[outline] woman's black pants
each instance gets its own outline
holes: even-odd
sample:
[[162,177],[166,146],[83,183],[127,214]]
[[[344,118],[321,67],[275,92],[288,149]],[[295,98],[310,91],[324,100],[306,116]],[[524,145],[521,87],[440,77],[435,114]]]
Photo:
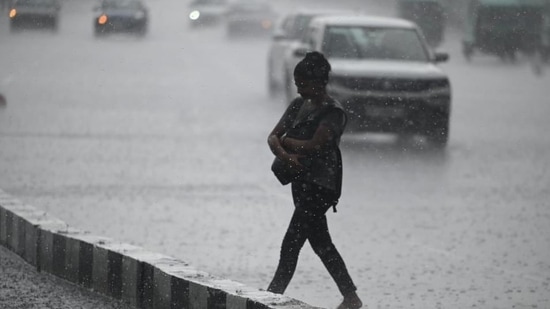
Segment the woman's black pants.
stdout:
[[292,183],[292,190],[295,210],[288,228],[282,243],[279,263],[273,279],[268,288],[268,291],[276,293],[283,294],[290,282],[295,272],[300,251],[307,239],[309,241],[315,253],[319,256],[327,270],[335,281],[341,293],[344,295],[356,290],[356,288],[348,272],[345,264],[341,256],[335,247],[330,236],[325,213],[335,203],[329,191],[320,187],[313,185],[301,183]]

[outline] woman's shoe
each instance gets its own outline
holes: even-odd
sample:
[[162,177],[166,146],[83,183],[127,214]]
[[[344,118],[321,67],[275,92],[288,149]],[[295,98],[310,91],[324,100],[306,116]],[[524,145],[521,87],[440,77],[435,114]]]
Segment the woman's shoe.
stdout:
[[344,300],[342,302],[337,308],[338,309],[357,309],[362,307],[363,305],[356,292],[352,292],[344,296]]

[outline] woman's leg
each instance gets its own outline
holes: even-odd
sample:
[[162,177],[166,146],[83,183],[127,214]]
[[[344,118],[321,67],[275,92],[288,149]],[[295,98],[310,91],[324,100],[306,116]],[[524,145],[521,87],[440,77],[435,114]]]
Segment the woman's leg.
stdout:
[[302,199],[302,207],[309,210],[307,218],[308,234],[308,239],[314,251],[320,258],[326,268],[336,283],[341,293],[345,295],[355,291],[356,288],[348,272],[347,268],[343,259],[333,243],[329,231],[327,222],[326,213],[336,202],[333,192],[318,186],[310,185],[307,191],[307,198]]
[[350,276],[344,261],[332,241],[328,228],[326,217],[323,213],[323,215],[318,215],[312,219],[311,225],[312,229],[309,239],[309,241],[315,253],[319,256],[329,273],[336,283],[342,295],[346,295],[356,290],[356,288]]
[[325,213],[333,204],[334,200],[331,195],[326,193],[326,191],[318,188],[317,186],[293,183],[292,188],[294,203],[296,207],[282,244],[279,264],[273,279],[267,291],[283,294],[286,289],[295,271],[298,259],[299,253],[306,239],[309,239],[313,249],[320,258],[332,277],[335,281],[341,293],[345,296],[355,292],[356,288],[349,274],[342,258],[332,242],[328,229]]
[[299,253],[304,244],[307,237],[306,226],[304,226],[304,213],[299,208],[295,208],[294,213],[282,243],[280,254],[280,258],[278,266],[274,276],[267,290],[274,293],[283,294],[291,280],[296,269]]

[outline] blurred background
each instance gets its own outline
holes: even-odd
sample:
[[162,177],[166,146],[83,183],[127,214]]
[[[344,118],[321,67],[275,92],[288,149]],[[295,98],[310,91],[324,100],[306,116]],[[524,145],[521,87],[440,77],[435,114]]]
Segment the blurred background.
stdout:
[[[289,12],[319,8],[360,11],[370,15],[401,16],[419,5],[390,1],[270,1],[269,20],[253,32],[244,15],[227,15],[228,4],[223,4],[219,20],[197,24],[197,4],[182,0],[148,0],[139,5],[118,6],[89,0],[62,0],[37,7],[22,5],[13,12],[13,5],[3,0],[0,18],[0,90],[5,102],[0,104],[0,189],[67,222],[71,226],[176,257],[214,275],[225,277],[259,288],[266,288],[277,265],[280,244],[293,209],[289,188],[280,186],[269,170],[272,158],[265,139],[289,103],[284,94],[269,95],[267,61],[276,23]],[[425,23],[427,17],[438,16],[429,4],[407,18],[424,24],[424,35],[441,30],[429,48],[449,54],[449,60],[436,65],[449,77],[451,94],[448,142],[444,148],[432,147],[423,137],[401,138],[389,133],[347,133],[342,140],[344,163],[344,189],[337,213],[327,214],[334,241],[347,263],[365,304],[370,308],[546,308],[550,306],[550,121],[550,66],[544,55],[548,25],[548,8],[527,2],[511,15],[528,16],[527,21],[542,20],[531,25],[508,23],[510,8],[517,9],[516,1],[501,1],[503,6],[475,13],[464,1],[441,1],[441,18]],[[298,270],[286,294],[317,306],[334,307],[342,300],[333,282],[307,244],[301,254]],[[496,35],[483,36],[480,27],[494,34],[512,25],[509,33],[525,37],[530,28],[542,38],[511,46],[512,53],[499,53],[481,45],[491,41]],[[12,24],[14,17],[38,13],[47,16],[42,20]]]

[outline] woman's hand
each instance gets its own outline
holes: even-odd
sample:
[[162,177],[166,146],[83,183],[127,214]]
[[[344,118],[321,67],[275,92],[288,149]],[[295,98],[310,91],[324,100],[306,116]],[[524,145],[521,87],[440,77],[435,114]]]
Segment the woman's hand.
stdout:
[[305,156],[298,154],[291,154],[289,153],[284,159],[284,161],[288,164],[290,168],[295,169],[301,172],[302,171],[305,169],[304,164],[303,166],[299,159],[306,157]]

